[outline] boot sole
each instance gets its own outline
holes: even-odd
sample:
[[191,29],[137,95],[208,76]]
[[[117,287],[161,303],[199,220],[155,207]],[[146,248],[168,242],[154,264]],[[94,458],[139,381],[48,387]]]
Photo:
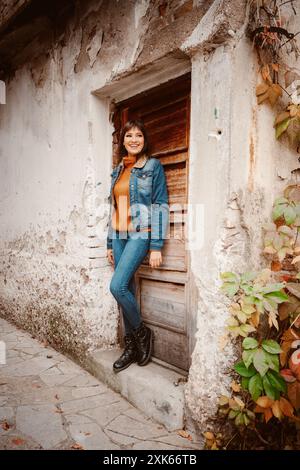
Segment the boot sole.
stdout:
[[150,360],[152,353],[153,349],[154,335],[152,330],[149,331],[151,331],[150,344],[149,352],[145,360],[142,362],[140,363],[139,361],[138,364],[139,366],[143,366],[147,365]]
[[113,366],[113,369],[114,373],[118,373],[126,369],[131,365],[135,363],[137,361],[133,361],[131,362],[125,366],[124,366],[121,368],[115,369]]

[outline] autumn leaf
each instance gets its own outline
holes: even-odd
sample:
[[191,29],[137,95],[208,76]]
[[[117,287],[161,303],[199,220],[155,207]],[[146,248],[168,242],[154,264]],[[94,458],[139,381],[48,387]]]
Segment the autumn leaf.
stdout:
[[288,398],[296,410],[300,408],[300,382],[296,381],[293,383],[289,383],[287,389]]
[[72,445],[71,448],[77,450],[84,450],[83,446],[80,444],[76,443]]
[[236,392],[240,392],[241,388],[241,385],[234,381],[232,381],[230,385],[233,391]]
[[191,441],[192,439],[191,435],[186,431],[184,430],[179,430],[178,433],[178,435]]
[[205,438],[205,439],[210,440],[214,440],[215,438],[214,434],[211,432],[204,432],[203,435]]
[[12,443],[16,445],[21,445],[25,443],[25,440],[18,438],[16,439],[12,439]]
[[2,429],[5,431],[9,430],[10,428],[10,426],[6,420],[4,420],[1,424]]

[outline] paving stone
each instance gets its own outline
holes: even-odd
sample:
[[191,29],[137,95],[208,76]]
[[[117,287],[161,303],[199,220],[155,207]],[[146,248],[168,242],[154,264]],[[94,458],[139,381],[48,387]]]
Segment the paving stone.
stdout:
[[[80,375],[78,375],[74,377],[74,373],[72,378],[65,383],[66,386],[79,387],[84,387],[96,385],[99,385],[101,382],[93,377],[94,376],[89,375],[84,372]],[[103,384],[104,387],[106,387],[106,390],[109,390],[107,386]]]
[[[44,383],[48,386],[53,387],[51,386],[56,386],[64,384],[73,376],[63,374],[60,372],[56,373],[54,372],[48,373],[48,371],[47,371],[40,374],[39,375],[39,376],[43,382]],[[49,372],[52,370],[51,368]]]
[[[15,426],[15,416],[14,409],[11,407],[1,407],[0,410],[0,436],[3,434],[7,434],[13,430]],[[3,425],[5,421],[9,426],[9,428],[10,429],[6,430]]]
[[89,417],[82,414],[64,414],[64,417],[66,421],[70,424],[80,424],[91,423],[93,422],[92,418]]
[[118,450],[121,448],[111,442],[111,441],[98,425],[94,423],[90,424],[75,424],[69,426],[69,430],[70,434],[76,443],[82,445],[84,449],[89,450]]
[[141,422],[127,416],[121,415],[114,420],[107,426],[107,430],[121,433],[128,436],[146,440],[154,437],[162,435],[166,433],[165,429],[157,424],[150,421],[145,418],[144,424]]
[[141,441],[137,439],[124,434],[111,431],[107,429],[105,431],[107,435],[111,440],[113,442],[119,445],[124,446],[130,446],[130,447],[134,444],[138,442],[140,442]]
[[51,449],[67,438],[67,435],[63,428],[61,416],[56,413],[57,408],[53,405],[47,405],[23,406],[18,407],[16,415],[16,428],[26,435],[27,435],[44,448],[42,449]]
[[0,450],[38,450],[42,449],[41,445],[37,443],[33,440],[27,436],[23,435],[22,433],[17,430],[16,429],[13,433],[0,436]]
[[120,401],[120,397],[116,397],[113,392],[107,392],[98,396],[94,396],[70,401],[61,403],[61,409],[66,413],[72,413],[78,411],[82,411],[95,408],[100,406],[104,406],[108,404],[113,403],[117,401]]
[[69,400],[73,400],[70,389],[61,387],[53,387],[51,388],[47,387],[41,388],[37,388],[33,389],[25,394],[21,394],[19,398],[19,405],[31,404],[33,405],[38,403],[40,404],[44,403],[48,403],[48,404],[52,403],[56,404],[62,401],[65,402]]
[[145,416],[118,393],[113,391],[82,368],[51,348],[44,346],[28,334],[0,319],[1,336],[6,338],[8,364],[1,367],[0,392],[0,420],[6,420],[10,426],[9,430],[0,429],[0,449],[71,449],[76,442],[86,449],[101,449],[105,450],[124,449],[184,449],[193,448],[198,444],[182,438],[175,432],[169,432],[161,425],[154,422]]
[[73,398],[79,398],[93,396],[102,394],[107,392],[107,387],[97,384],[99,385],[88,387],[73,388],[71,392]]
[[19,376],[21,377],[33,375],[37,375],[43,371],[48,369],[54,365],[54,362],[49,359],[45,358],[34,357],[34,358],[23,361],[21,364],[6,366],[4,366],[1,370],[2,375],[11,376]]
[[123,412],[132,407],[126,400],[122,400],[122,401],[105,406],[100,407],[89,410],[83,411],[84,415],[89,416],[95,420],[99,424],[104,427],[118,416]]

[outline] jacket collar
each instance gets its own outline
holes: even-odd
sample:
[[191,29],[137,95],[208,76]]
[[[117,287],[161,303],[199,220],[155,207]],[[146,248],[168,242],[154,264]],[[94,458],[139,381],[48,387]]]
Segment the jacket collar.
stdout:
[[[133,166],[135,168],[143,168],[148,160],[149,158],[145,153],[138,158],[136,162]],[[122,160],[120,163],[121,168],[123,169],[124,165]]]

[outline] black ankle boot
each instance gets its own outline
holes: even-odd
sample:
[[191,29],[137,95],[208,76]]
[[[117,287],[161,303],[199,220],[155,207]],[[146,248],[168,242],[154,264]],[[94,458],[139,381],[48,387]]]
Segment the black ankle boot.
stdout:
[[137,358],[138,349],[136,344],[134,335],[133,334],[129,334],[124,337],[125,347],[123,352],[121,356],[114,362],[113,367],[114,372],[119,372],[125,369],[130,366],[133,362],[136,362]]
[[153,337],[153,333],[151,329],[146,326],[142,323],[138,328],[134,330],[134,334],[138,350],[138,354],[137,361],[139,366],[143,366],[147,364],[151,357],[152,353]]

